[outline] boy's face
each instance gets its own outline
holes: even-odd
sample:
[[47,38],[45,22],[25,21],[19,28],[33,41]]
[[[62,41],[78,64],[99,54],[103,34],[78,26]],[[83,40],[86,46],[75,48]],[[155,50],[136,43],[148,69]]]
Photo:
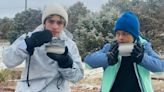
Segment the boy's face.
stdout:
[[55,15],[54,16],[48,17],[46,20],[44,25],[45,29],[46,29],[50,30],[53,34],[53,36],[58,37],[60,33],[64,27],[65,22],[64,21],[63,19],[60,18],[62,17]]
[[133,36],[127,32],[121,30],[117,30],[116,33],[116,39],[118,43],[132,43],[134,40]]

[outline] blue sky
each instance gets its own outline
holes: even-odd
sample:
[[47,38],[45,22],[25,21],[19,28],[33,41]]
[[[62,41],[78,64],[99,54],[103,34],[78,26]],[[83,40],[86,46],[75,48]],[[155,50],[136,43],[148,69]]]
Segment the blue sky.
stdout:
[[[106,3],[109,0],[27,0],[27,8],[39,9],[43,9],[43,8],[46,4],[58,2],[57,3],[63,4],[61,5],[68,7],[72,5],[78,1],[83,2],[86,7],[92,11],[99,11],[101,7],[101,5]],[[6,17],[10,17],[11,18],[15,16],[15,14],[24,10],[25,10],[25,0],[1,0],[0,7],[0,18]]]

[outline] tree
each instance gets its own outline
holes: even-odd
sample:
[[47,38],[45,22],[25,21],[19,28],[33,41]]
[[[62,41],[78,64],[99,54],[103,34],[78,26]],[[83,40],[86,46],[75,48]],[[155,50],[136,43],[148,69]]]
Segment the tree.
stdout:
[[88,53],[92,52],[94,50],[100,49],[104,44],[104,43],[112,41],[113,37],[113,35],[112,35],[114,23],[116,19],[118,14],[116,8],[115,10],[114,8],[109,11],[103,10],[99,12],[91,13],[89,13],[85,16],[87,17],[80,18],[77,24],[76,23],[77,27],[74,33],[75,39],[79,48],[80,53],[82,57],[86,55]]
[[13,20],[6,17],[1,20],[0,21],[0,26],[1,38],[3,39],[7,38],[7,33],[9,30],[12,24]]
[[85,29],[80,29],[82,30],[75,30],[74,34],[78,35],[76,37],[76,42],[79,49],[80,54],[82,58],[82,59],[89,53],[96,50],[100,49],[100,47],[102,47],[104,43],[103,38],[101,37],[97,37],[93,34],[92,33],[92,32],[89,33],[88,31],[87,33]]
[[31,9],[26,10],[28,11],[24,11],[20,13],[17,13],[15,17],[14,16],[14,21],[9,32],[8,33],[8,38],[11,43],[22,34],[26,33],[30,31],[34,30],[34,28],[38,26],[40,23],[41,25],[41,11],[39,10]]
[[130,6],[131,5],[130,2],[132,0],[108,0],[108,2],[102,6],[102,9],[106,10],[104,11],[109,11],[113,8],[117,10],[119,12],[123,12],[131,9]]
[[79,20],[80,18],[85,17],[88,12],[89,14],[89,10],[84,6],[84,4],[79,1],[70,7],[68,12],[69,18],[67,28],[72,34],[73,32],[76,28],[77,27],[76,24]]

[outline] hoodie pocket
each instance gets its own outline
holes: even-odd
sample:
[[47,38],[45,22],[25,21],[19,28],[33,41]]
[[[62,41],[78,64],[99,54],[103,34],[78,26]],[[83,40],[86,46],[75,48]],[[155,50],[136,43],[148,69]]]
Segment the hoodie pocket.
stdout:
[[34,79],[29,81],[30,85],[29,88],[26,81],[21,81],[21,80],[17,82],[17,84],[15,92],[37,92],[41,91],[47,86],[47,82],[45,78],[40,78],[42,79]]

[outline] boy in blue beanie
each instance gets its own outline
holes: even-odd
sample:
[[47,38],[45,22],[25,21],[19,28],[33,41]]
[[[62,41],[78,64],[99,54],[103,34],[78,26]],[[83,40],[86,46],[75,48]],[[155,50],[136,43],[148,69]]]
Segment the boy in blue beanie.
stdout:
[[[103,67],[104,71],[103,77],[102,81],[101,92],[153,92],[153,88],[152,87],[150,73],[149,71],[154,72],[164,72],[164,64],[163,60],[160,59],[159,55],[153,51],[150,42],[149,42],[141,37],[140,36],[140,24],[138,19],[136,15],[132,12],[128,11],[129,12],[124,12],[117,20],[114,28],[115,32],[116,41],[114,41],[110,44],[105,44],[103,48],[102,49],[91,54],[86,56],[84,60],[86,64],[92,68],[96,68]],[[124,51],[127,52],[131,47],[128,45],[132,44],[133,47],[131,52],[128,52],[131,54],[126,55],[121,53],[121,44],[129,44],[124,47]]]

